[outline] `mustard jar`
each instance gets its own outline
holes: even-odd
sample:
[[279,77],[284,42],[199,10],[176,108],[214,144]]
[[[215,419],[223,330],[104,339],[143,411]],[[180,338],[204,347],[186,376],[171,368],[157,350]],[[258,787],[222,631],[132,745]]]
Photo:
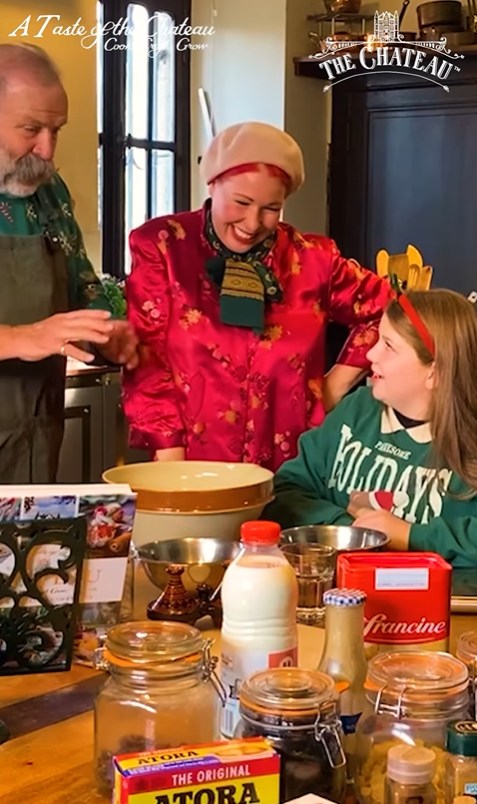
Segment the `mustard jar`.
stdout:
[[343,801],[346,784],[346,761],[342,745],[343,735],[339,714],[338,697],[333,679],[324,673],[293,668],[275,668],[253,673],[240,687],[240,719],[235,733],[236,737],[266,737],[281,756],[280,789],[280,801],[286,801],[312,793],[322,796],[335,802]]
[[456,650],[456,657],[466,664],[469,674],[469,694],[470,700],[469,713],[470,717],[475,718],[476,712],[477,684],[477,631],[468,631],[461,634],[458,639]]
[[404,651],[377,654],[369,663],[365,687],[366,707],[357,725],[358,764],[359,768],[356,781],[359,796],[362,804],[382,804],[384,796],[384,781],[388,751],[395,745],[404,743],[432,748],[436,755],[436,772],[434,780],[438,797],[442,796],[444,752],[447,725],[453,720],[467,717],[468,705],[468,671],[463,663],[448,653],[429,651]]
[[447,753],[445,768],[445,800],[450,802],[457,796],[477,796],[477,722],[461,720],[450,723],[447,729],[446,745]]
[[197,629],[187,624],[163,621],[145,621],[121,624],[109,629],[103,648],[98,653],[96,664],[98,668],[108,670],[109,677],[97,696],[95,704],[95,770],[97,786],[102,793],[110,793],[113,785],[112,759],[114,755],[179,746],[180,744],[209,742],[219,738],[220,703],[226,700],[214,669],[217,659],[210,655],[211,640],[206,640]]

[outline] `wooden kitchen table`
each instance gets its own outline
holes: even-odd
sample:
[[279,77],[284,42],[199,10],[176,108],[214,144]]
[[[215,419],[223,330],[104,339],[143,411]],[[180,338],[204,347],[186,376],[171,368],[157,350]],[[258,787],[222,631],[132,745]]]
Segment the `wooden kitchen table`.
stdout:
[[[110,799],[95,792],[93,769],[93,721],[92,706],[98,689],[104,681],[105,675],[91,669],[75,665],[70,672],[4,677],[0,680],[0,719],[5,720],[13,736],[0,747],[0,804],[106,804]],[[299,666],[315,669],[322,653],[324,631],[306,626],[299,626]],[[212,636],[215,640],[212,652],[218,656],[220,649],[220,634],[216,631],[206,631],[203,636]]]
[[104,675],[85,667],[75,666],[69,672],[3,677],[0,682],[0,719],[4,720],[12,734],[11,738],[0,746],[0,803],[5,804],[81,804],[89,804],[110,800],[95,793],[93,775],[93,719],[91,709],[94,698]]
[[[0,804],[106,804],[110,799],[95,792],[93,770],[93,720],[92,709],[94,698],[105,677],[102,673],[77,665],[69,672],[6,677],[0,680],[0,718],[6,721],[13,736],[0,747]],[[316,668],[322,651],[324,631],[299,625],[299,656],[300,666],[311,669]],[[477,630],[477,615],[452,615],[451,622],[451,650],[455,650],[456,636],[464,630]],[[215,630],[203,634],[215,638],[213,653],[218,654],[220,650],[220,634]]]

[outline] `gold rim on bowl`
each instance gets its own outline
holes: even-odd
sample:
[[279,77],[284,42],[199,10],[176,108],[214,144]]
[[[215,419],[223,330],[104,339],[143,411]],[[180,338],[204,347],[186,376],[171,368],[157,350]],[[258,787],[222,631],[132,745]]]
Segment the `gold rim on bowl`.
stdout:
[[[273,472],[251,464],[224,464],[220,462],[170,462],[168,468],[177,468],[186,464],[188,469],[210,468],[210,472],[217,471],[217,488],[193,489],[183,489],[172,488],[158,489],[145,487],[145,478],[135,481],[134,474],[138,468],[140,474],[144,467],[158,466],[152,462],[126,465],[109,469],[103,473],[103,481],[110,483],[127,483],[137,495],[137,510],[176,514],[191,514],[215,512],[229,512],[264,505],[273,498]],[[253,473],[260,475],[262,479],[246,483],[242,480],[238,480],[238,484],[231,486],[219,486],[225,481],[218,477],[219,469],[231,468],[230,480],[234,481],[233,472],[235,466],[240,467],[246,466]]]
[[155,513],[167,516],[206,516],[228,514],[237,513],[261,506],[264,507],[275,499],[273,495],[257,504],[247,504],[234,508],[203,510],[198,509],[194,510],[166,509],[158,508],[141,508],[139,504],[136,507],[136,511],[144,513]]

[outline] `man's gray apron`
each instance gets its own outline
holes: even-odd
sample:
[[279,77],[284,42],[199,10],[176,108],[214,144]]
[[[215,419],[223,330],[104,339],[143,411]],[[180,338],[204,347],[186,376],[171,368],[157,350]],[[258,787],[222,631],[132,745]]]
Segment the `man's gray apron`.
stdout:
[[[0,483],[43,483],[55,481],[59,454],[63,434],[65,371],[66,360],[58,354],[39,361],[29,362],[15,359],[0,361]],[[68,281],[65,255],[58,245],[40,236],[0,236],[0,324],[19,325],[37,322],[59,312],[68,311]]]

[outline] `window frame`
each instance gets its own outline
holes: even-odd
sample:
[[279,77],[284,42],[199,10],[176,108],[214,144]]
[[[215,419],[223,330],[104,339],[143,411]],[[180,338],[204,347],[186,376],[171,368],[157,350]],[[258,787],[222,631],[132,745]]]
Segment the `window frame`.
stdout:
[[[190,209],[190,50],[176,50],[175,55],[174,119],[175,135],[173,142],[132,137],[125,129],[126,91],[126,50],[103,50],[103,84],[102,131],[99,135],[99,146],[102,150],[101,212],[102,270],[106,273],[122,279],[126,276],[124,255],[126,243],[125,222],[125,183],[126,149],[135,147],[144,148],[147,152],[147,164],[150,171],[153,150],[168,150],[174,154],[174,185],[173,190],[174,208],[171,213]],[[191,15],[191,0],[101,0],[103,8],[103,23],[127,18],[127,8],[132,3],[144,6],[151,17],[155,12],[169,13],[178,25]],[[151,208],[151,173],[149,171],[147,201],[149,215]],[[125,42],[125,35],[117,37],[118,45]],[[149,77],[152,77],[153,61],[151,57]],[[148,83],[152,92],[152,80]]]

